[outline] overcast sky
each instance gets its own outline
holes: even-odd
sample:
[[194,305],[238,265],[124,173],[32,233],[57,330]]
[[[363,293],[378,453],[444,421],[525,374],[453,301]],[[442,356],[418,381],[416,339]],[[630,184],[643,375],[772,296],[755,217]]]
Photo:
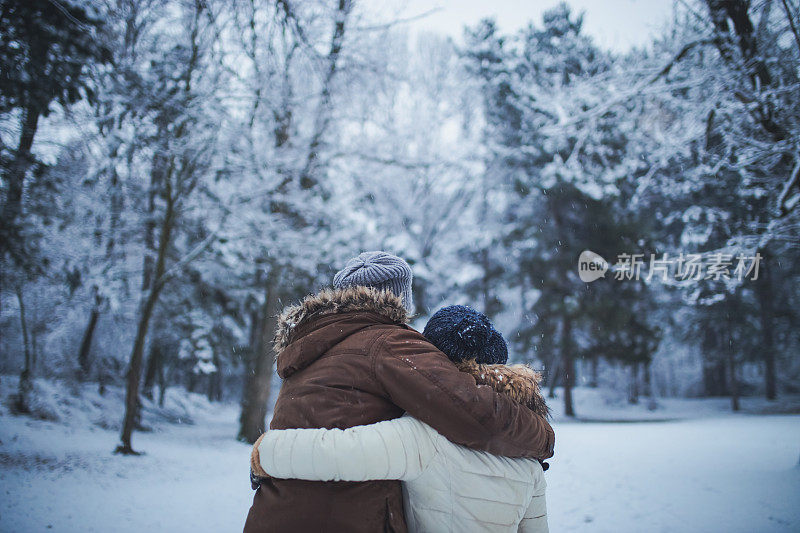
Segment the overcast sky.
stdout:
[[[463,27],[476,22],[485,17],[495,17],[503,32],[512,32],[532,20],[539,24],[544,11],[558,4],[560,0],[397,0],[398,5],[404,6],[403,17],[413,16],[438,8],[433,14],[408,24],[414,30],[431,30],[451,36],[457,40],[461,40]],[[594,37],[601,46],[620,51],[627,50],[634,46],[647,44],[653,34],[658,33],[672,13],[673,0],[568,0],[569,4],[577,11],[585,11],[584,29]]]

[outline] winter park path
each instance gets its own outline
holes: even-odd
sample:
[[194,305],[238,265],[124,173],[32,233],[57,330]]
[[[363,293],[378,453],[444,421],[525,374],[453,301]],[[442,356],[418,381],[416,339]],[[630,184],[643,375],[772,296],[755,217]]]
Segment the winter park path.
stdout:
[[[557,453],[547,474],[550,531],[622,532],[665,531],[787,532],[800,530],[800,469],[797,464],[800,447],[800,416],[717,415],[693,420],[637,423],[594,423],[556,422]],[[136,433],[135,445],[147,454],[137,458],[111,455],[117,439],[117,431],[40,421],[0,414],[0,532],[56,531],[77,532],[201,531],[216,532],[241,531],[252,496],[247,477],[249,447],[234,440],[238,412],[234,406],[211,406],[195,416],[195,425],[167,425],[152,433]]]

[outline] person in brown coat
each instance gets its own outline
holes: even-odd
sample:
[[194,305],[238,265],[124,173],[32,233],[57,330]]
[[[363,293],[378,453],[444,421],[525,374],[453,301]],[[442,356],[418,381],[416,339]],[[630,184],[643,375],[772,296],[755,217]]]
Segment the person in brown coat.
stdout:
[[[347,428],[400,417],[406,412],[429,425],[452,442],[498,455],[544,459],[553,457],[554,431],[543,417],[484,385],[478,385],[472,376],[459,370],[449,359],[418,332],[407,325],[411,303],[411,272],[404,260],[384,252],[369,252],[352,259],[334,279],[334,287],[306,298],[298,305],[287,308],[281,315],[275,341],[278,374],[284,380],[274,410],[271,429],[310,428]],[[392,480],[361,482],[324,482],[263,478],[256,492],[243,532],[406,532],[400,481]]]

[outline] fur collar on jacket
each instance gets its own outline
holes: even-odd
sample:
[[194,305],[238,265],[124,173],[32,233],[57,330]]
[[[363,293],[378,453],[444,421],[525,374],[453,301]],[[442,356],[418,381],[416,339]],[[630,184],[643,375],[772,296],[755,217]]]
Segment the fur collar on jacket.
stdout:
[[526,365],[479,364],[474,360],[468,360],[456,364],[459,370],[470,374],[475,378],[477,383],[490,386],[497,392],[505,395],[517,402],[525,405],[538,414],[544,417],[549,417],[550,412],[540,389],[541,374]]
[[292,333],[312,319],[320,316],[334,314],[358,311],[375,313],[399,324],[406,324],[409,318],[408,311],[404,308],[401,298],[388,291],[379,291],[373,288],[361,286],[354,286],[341,289],[324,289],[317,294],[308,296],[298,304],[285,308],[278,319],[278,324],[273,346],[278,355],[292,342]]

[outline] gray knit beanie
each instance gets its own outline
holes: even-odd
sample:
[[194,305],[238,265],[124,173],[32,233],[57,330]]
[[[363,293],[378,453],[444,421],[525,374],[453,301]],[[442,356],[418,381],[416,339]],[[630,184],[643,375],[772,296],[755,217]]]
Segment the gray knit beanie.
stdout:
[[363,252],[356,257],[349,260],[343,269],[336,273],[333,280],[333,288],[342,288],[352,286],[365,286],[375,288],[382,291],[388,290],[401,298],[404,306],[409,312],[413,312],[412,283],[412,270],[406,261],[399,257],[384,251]]

